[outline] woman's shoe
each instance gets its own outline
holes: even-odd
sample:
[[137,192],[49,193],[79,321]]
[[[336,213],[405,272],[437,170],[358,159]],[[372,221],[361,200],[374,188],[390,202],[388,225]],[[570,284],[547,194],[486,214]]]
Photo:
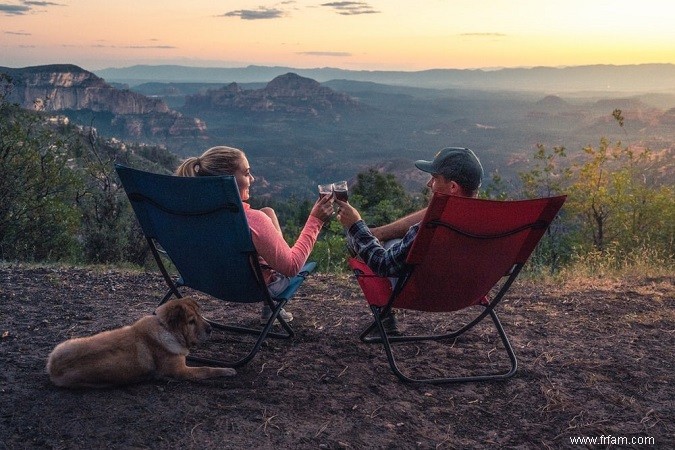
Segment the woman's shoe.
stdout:
[[[260,320],[260,324],[265,325],[268,321],[272,314],[272,310],[269,306],[265,305],[262,310]],[[277,316],[280,317],[285,321],[290,323],[293,319],[293,315],[282,308]],[[277,324],[279,320],[275,320],[275,324]]]

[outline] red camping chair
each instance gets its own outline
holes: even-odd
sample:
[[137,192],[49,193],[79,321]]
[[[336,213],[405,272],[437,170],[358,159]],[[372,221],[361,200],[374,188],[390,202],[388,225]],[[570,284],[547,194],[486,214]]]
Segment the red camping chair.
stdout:
[[[514,375],[517,369],[516,357],[495,310],[565,201],[565,196],[519,201],[495,201],[436,194],[430,204],[406,261],[408,266],[406,274],[400,277],[393,289],[388,278],[378,277],[358,258],[348,260],[374,316],[374,322],[359,336],[362,341],[368,343],[382,343],[392,370],[403,381],[415,382],[444,383],[506,379]],[[401,372],[393,351],[394,344],[419,341],[446,341],[452,346],[454,339],[471,329],[489,314],[512,364],[508,371],[467,376],[411,377]],[[480,309],[474,319],[452,332],[424,335],[390,335],[381,322],[395,308],[436,313],[457,311],[475,306]]]

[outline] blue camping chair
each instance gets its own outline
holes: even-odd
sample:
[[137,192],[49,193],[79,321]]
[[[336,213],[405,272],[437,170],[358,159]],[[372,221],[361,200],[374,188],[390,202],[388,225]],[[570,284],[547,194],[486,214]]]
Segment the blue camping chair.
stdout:
[[[187,287],[227,302],[266,304],[271,308],[272,315],[263,327],[251,327],[225,324],[209,321],[215,329],[258,336],[253,346],[242,358],[232,360],[190,357],[190,361],[206,364],[236,367],[246,364],[254,357],[267,337],[286,339],[294,336],[293,329],[279,314],[284,305],[291,299],[309,273],[315,269],[317,263],[309,262],[303,267],[299,275],[293,278],[288,288],[278,296],[271,297],[265,283],[234,176],[182,177],[145,172],[117,164],[115,167],[157,264],[169,288],[160,305],[173,297],[182,297],[179,288]],[[166,255],[180,275],[176,280],[170,276],[162,255]],[[279,332],[272,331],[276,320],[282,325]]]

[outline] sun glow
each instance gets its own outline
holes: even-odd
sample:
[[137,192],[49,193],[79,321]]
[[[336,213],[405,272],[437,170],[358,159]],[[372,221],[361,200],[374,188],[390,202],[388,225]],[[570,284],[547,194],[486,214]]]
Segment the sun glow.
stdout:
[[355,69],[418,70],[433,68],[460,68],[603,64],[675,63],[675,34],[668,2],[659,0],[633,1],[588,1],[573,0],[565,2],[467,0],[378,1],[317,3],[304,0],[263,4],[250,1],[214,2],[202,0],[187,3],[171,0],[142,2],[125,0],[114,2],[68,1],[31,6],[11,0],[0,0],[0,64],[15,67],[68,61],[90,69],[138,64],[167,63],[228,66],[250,64],[308,67],[332,66]]

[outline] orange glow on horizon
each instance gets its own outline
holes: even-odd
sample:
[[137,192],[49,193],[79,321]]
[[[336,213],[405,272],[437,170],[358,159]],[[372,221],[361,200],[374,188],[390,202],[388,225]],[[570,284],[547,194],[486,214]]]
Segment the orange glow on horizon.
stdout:
[[92,70],[138,64],[176,64],[208,66],[281,65],[300,68],[331,67],[366,70],[422,70],[436,68],[477,68],[614,64],[675,63],[675,30],[668,15],[669,1],[647,0],[638,4],[622,0],[589,2],[570,0],[560,5],[530,0],[514,0],[507,7],[490,0],[444,2],[436,0],[373,2],[357,2],[358,8],[348,10],[304,0],[265,4],[249,1],[231,1],[225,5],[203,0],[186,3],[173,0],[138,2],[120,0],[112,3],[72,1],[33,7],[25,14],[0,13],[0,28],[3,34],[0,43],[0,64],[13,67],[54,63],[73,63]]

